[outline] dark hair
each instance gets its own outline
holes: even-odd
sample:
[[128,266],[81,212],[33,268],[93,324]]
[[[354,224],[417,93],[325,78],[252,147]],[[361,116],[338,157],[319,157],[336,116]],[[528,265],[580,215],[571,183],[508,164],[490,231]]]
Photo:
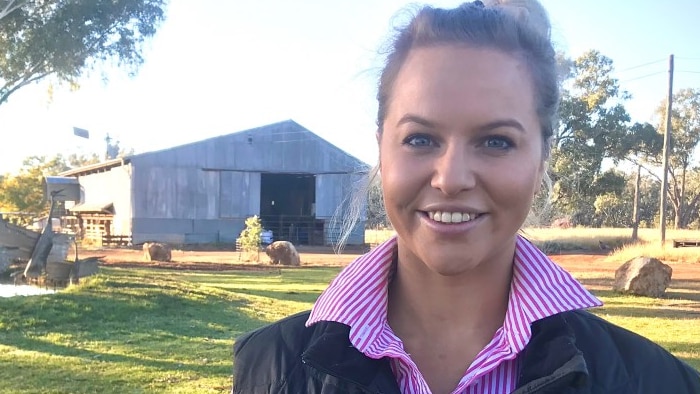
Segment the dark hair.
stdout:
[[393,89],[394,82],[409,52],[414,48],[445,44],[454,44],[493,48],[519,57],[525,61],[532,76],[538,115],[540,122],[543,140],[543,157],[548,158],[550,150],[549,143],[552,136],[558,107],[559,97],[556,56],[550,37],[550,24],[544,8],[535,0],[491,0],[486,6],[480,1],[465,3],[454,9],[443,9],[426,6],[420,9],[410,22],[404,27],[397,29],[397,33],[390,45],[383,70],[380,77],[377,95],[378,105],[377,124],[379,133],[383,132],[383,124]]

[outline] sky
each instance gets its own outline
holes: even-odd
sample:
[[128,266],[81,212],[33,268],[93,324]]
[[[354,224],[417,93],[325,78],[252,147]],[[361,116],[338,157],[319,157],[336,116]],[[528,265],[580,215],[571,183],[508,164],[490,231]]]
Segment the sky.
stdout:
[[[133,78],[126,71],[106,65],[81,78],[77,91],[48,80],[19,89],[0,109],[0,174],[17,172],[26,156],[104,152],[106,134],[119,141],[121,146],[139,153],[162,149],[291,119],[365,162],[376,164],[376,80],[382,64],[381,51],[402,11],[412,4],[401,0],[357,0],[351,1],[305,0],[267,0],[245,1],[207,0],[170,0],[165,21],[144,49],[145,62]],[[656,107],[665,100],[668,90],[668,57],[675,55],[674,91],[691,87],[700,88],[700,22],[700,2],[696,0],[542,0],[552,22],[555,47],[573,58],[593,48],[613,60],[620,86],[633,95],[626,106],[634,121],[650,121]],[[453,8],[461,2],[444,0],[419,3]],[[73,135],[73,126],[89,130],[89,141]]]

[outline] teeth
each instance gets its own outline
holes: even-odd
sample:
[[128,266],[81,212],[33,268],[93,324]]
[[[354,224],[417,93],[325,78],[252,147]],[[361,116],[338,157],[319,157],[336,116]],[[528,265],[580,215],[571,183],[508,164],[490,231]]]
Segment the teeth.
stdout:
[[453,222],[452,221],[452,217],[450,213],[446,212],[442,212],[441,217],[441,221],[447,223]]
[[445,212],[438,211],[434,212],[428,212],[428,216],[432,219],[439,222],[446,223],[457,223],[466,222],[476,218],[476,214],[472,215],[468,213],[454,212]]

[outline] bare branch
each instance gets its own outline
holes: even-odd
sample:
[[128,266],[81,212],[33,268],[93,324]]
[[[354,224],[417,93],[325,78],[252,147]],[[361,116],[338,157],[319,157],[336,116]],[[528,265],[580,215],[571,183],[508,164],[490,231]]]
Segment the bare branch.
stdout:
[[661,182],[661,178],[656,174],[642,162],[633,157],[627,157],[626,160],[642,168],[643,169],[650,175],[660,182]]
[[32,83],[40,80],[52,74],[53,70],[39,74],[35,75],[22,81],[17,83],[12,87],[6,90],[6,89],[9,84],[6,84],[0,91],[1,92],[0,97],[0,105],[6,102],[10,95],[22,87]]
[[7,16],[8,15],[15,10],[19,8],[23,5],[25,1],[21,0],[2,0],[0,3],[5,5],[1,7],[0,12],[0,20]]

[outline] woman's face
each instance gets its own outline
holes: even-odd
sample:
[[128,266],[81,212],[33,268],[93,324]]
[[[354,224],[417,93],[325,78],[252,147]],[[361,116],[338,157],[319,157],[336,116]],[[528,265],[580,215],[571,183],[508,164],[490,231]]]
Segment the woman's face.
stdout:
[[516,57],[497,50],[450,45],[412,49],[408,55],[394,82],[382,133],[378,136],[380,151],[380,170],[387,213],[399,237],[399,262],[427,269],[444,275],[452,275],[512,262],[516,234],[527,216],[544,171],[541,133],[537,116],[531,77],[526,65]]

